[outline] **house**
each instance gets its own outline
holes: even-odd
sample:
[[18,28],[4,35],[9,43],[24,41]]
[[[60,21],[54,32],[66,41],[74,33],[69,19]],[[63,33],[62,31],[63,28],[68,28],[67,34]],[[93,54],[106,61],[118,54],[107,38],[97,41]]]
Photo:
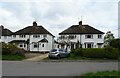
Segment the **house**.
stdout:
[[3,27],[5,26],[1,25],[0,28],[0,42],[5,42],[6,43],[10,42],[11,38],[11,34],[12,36],[13,32],[6,28]]
[[60,44],[60,48],[68,49],[70,49],[68,50],[73,49],[77,47],[88,48],[101,48],[104,41],[104,36],[103,38],[104,32],[100,31],[101,30],[96,29],[89,25],[85,25],[81,23],[83,22],[81,20],[78,25],[73,25],[60,33],[59,32],[60,37],[59,37],[58,41]]
[[54,47],[54,36],[42,26],[41,25],[37,25],[36,21],[35,23],[34,21],[32,26],[28,26],[13,33],[12,34],[11,36],[10,34],[11,38],[10,41],[6,41],[13,44],[20,48],[22,48],[29,51],[38,52],[46,52],[50,50]]

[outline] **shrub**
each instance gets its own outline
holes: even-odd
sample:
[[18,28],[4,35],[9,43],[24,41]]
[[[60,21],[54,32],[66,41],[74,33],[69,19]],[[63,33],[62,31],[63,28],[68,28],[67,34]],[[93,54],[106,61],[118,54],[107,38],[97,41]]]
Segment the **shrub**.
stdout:
[[83,49],[83,57],[92,58],[104,58],[105,57],[104,53],[104,49],[100,48],[89,48],[87,49]]
[[76,48],[78,49],[73,49],[72,52],[73,53],[77,56],[82,56],[83,55],[82,50],[82,48]]
[[[2,43],[2,47],[1,45],[2,51],[2,55],[6,55],[13,54],[14,55],[15,54],[23,56],[25,56],[24,52],[25,54],[25,50],[23,49],[21,49],[12,44],[10,44]],[[0,44],[1,44],[1,43],[0,42]]]
[[6,55],[11,54],[10,50],[7,48],[2,48],[2,55]]
[[89,58],[104,58],[113,59],[117,59],[118,57],[118,53],[119,55],[118,49],[110,47],[105,47],[107,48],[82,48],[81,50],[81,48],[73,50],[75,52],[73,52],[75,55]]

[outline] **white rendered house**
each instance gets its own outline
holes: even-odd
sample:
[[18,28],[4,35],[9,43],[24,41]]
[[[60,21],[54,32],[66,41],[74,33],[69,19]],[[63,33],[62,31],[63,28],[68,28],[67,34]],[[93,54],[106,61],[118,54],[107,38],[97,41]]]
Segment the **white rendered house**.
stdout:
[[9,41],[2,39],[5,41],[2,41],[8,43],[8,42],[16,45],[17,47],[22,48],[28,51],[39,52],[47,52],[54,48],[54,36],[49,32],[42,26],[41,25],[37,25],[37,23],[35,22],[33,22],[33,26],[28,26],[13,33],[12,34],[10,37],[10,39],[8,39]]
[[6,28],[3,28],[5,27],[1,25],[0,28],[0,42],[5,42],[6,43],[10,42],[12,37],[10,36],[14,33],[13,32]]
[[58,42],[62,45],[59,47],[66,49],[64,48],[71,50],[69,49],[73,49],[77,47],[76,45],[79,44],[79,47],[86,48],[101,48],[104,42],[104,38],[103,36],[104,34],[105,33],[92,27],[88,25],[83,25],[81,20],[78,25],[73,25],[60,33],[59,34],[60,36]]

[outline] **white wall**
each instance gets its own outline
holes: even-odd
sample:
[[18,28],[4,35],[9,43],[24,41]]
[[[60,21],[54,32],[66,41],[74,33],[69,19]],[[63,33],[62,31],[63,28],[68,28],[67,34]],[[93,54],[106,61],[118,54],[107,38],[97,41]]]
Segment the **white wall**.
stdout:
[[[37,42],[45,38],[42,36],[45,34],[40,34],[41,36],[37,38],[34,38],[33,35],[30,35],[30,51],[49,51],[54,48],[52,47],[54,46],[53,43],[54,39],[53,36],[52,36],[48,34],[47,35],[46,39],[48,40],[48,43],[42,43],[44,42],[39,43],[39,48],[34,48],[34,43],[32,42]],[[44,44],[44,47],[42,47],[42,44]]]
[[[85,34],[79,35],[81,34],[76,34],[76,38],[74,39],[70,39],[70,42],[74,42],[77,43],[77,41],[81,42],[83,48],[85,48],[85,43],[94,43],[93,46],[93,48],[98,48],[97,42],[98,43],[104,43],[104,37],[103,36],[105,35],[101,34],[102,36],[102,38],[100,39],[98,38],[98,34],[92,34],[93,36],[94,37],[90,39],[88,38],[84,38],[86,37],[84,36],[89,34]],[[68,40],[66,39],[59,39],[59,42],[66,41]],[[69,36],[67,35],[62,35],[65,36]],[[69,34],[72,35],[74,34]]]
[[12,37],[10,36],[1,36],[0,41],[0,42],[4,42],[7,43],[11,41],[12,39]]

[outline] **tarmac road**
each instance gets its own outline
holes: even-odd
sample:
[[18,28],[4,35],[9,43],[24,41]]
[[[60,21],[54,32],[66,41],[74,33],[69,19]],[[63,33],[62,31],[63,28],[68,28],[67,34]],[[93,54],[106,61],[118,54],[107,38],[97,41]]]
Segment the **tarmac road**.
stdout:
[[97,62],[96,61],[88,62],[90,61],[84,62],[85,61],[81,62],[34,62],[18,61],[3,61],[2,64],[2,69],[3,67],[2,72],[3,70],[2,75],[5,76],[78,76],[84,73],[89,72],[99,71],[112,70],[118,70],[118,63],[117,61],[113,61]]

